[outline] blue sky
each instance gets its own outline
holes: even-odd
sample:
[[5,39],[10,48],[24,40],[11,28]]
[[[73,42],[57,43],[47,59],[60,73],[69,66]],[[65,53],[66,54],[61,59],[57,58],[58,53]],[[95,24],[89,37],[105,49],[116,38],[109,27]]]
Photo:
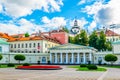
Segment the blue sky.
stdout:
[[[38,31],[39,30],[43,31],[48,31],[52,30],[57,29],[61,26],[66,26],[69,30],[72,26],[75,18],[75,16],[78,21],[78,24],[81,28],[82,29],[90,30],[88,31],[90,32],[97,28],[100,28],[104,26],[108,26],[113,23],[115,24],[119,24],[120,22],[120,14],[118,13],[120,5],[119,6],[120,0],[26,0],[26,2],[23,0],[0,0],[0,32],[2,32],[12,34],[24,33],[26,32],[33,33]],[[115,32],[119,32],[118,28]]]

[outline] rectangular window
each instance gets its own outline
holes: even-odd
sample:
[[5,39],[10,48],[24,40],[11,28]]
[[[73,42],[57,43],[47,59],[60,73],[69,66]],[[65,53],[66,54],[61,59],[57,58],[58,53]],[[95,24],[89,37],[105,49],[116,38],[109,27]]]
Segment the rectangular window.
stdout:
[[24,48],[24,44],[22,44],[22,48]]
[[11,48],[13,48],[13,44],[11,44]]
[[47,48],[47,44],[45,44],[45,48]]
[[36,47],[36,44],[34,42],[33,47]]
[[14,48],[16,48],[16,44],[14,44]]
[[20,44],[18,44],[18,48],[20,48]]
[[38,46],[40,46],[40,43],[38,43]]
[[31,48],[31,43],[29,43],[29,47]]
[[27,43],[25,44],[26,46],[27,49]]

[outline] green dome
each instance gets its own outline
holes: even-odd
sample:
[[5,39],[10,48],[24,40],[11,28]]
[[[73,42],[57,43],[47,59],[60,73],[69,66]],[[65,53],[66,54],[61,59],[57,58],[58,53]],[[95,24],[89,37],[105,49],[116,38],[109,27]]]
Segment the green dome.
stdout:
[[9,45],[9,43],[2,39],[0,39],[0,44],[4,44]]

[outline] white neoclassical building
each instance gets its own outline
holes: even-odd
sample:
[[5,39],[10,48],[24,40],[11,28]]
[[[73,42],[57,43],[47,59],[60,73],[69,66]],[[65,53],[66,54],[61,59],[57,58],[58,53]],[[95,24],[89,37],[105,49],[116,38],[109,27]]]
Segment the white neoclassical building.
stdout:
[[92,47],[79,45],[73,44],[67,43],[69,44],[66,44],[58,46],[51,48],[50,49],[50,62],[53,64],[82,64],[80,63],[87,64],[89,62],[94,63],[93,56],[95,52],[96,54],[96,49],[95,49]]

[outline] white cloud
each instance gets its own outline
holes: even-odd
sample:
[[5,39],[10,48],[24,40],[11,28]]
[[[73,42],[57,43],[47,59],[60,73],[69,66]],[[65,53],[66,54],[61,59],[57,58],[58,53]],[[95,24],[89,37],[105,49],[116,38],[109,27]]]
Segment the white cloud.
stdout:
[[82,9],[82,11],[87,13],[89,15],[97,14],[97,12],[101,9],[103,5],[102,6],[102,2],[96,2],[92,5],[86,6],[86,7]]
[[83,12],[84,12],[88,14],[89,15],[93,15],[94,19],[95,22],[100,24],[101,25],[109,25],[113,23],[116,24],[120,24],[120,13],[119,15],[120,9],[119,10],[120,6],[120,3],[119,5],[120,1],[120,0],[110,0],[107,4],[103,4],[102,0],[101,2],[96,2],[92,5],[86,6],[83,10],[82,8]]
[[81,1],[77,4],[79,5],[83,4],[87,1],[85,0],[79,0]]
[[81,5],[86,3],[99,2],[104,2],[106,0],[80,0],[78,3],[78,5]]
[[6,24],[7,23],[0,23],[0,32],[2,32],[10,34],[15,34],[28,32],[31,33],[38,31],[38,30],[45,31],[44,28],[43,28],[39,25],[37,25],[33,23],[30,23],[32,22],[25,20],[27,19],[21,19],[16,23],[20,25],[15,25],[14,22],[10,21],[10,22]]
[[38,9],[39,10],[44,10],[42,11],[49,12],[60,11],[60,8],[63,4],[62,0],[29,0],[31,1],[27,0],[1,0],[0,5],[0,6],[4,5],[5,11],[3,12],[13,17],[17,17],[15,18],[19,17],[24,16],[31,14],[34,10]]
[[64,17],[54,17],[51,19],[47,18],[49,17],[44,16],[44,18],[43,16],[41,21],[45,24],[41,25],[49,30],[51,29],[55,29],[61,26],[65,26],[66,25],[66,21]]
[[96,22],[94,21],[92,21],[92,22],[88,28],[89,31],[92,31],[96,26]]
[[2,5],[0,5],[0,12],[2,12]]

